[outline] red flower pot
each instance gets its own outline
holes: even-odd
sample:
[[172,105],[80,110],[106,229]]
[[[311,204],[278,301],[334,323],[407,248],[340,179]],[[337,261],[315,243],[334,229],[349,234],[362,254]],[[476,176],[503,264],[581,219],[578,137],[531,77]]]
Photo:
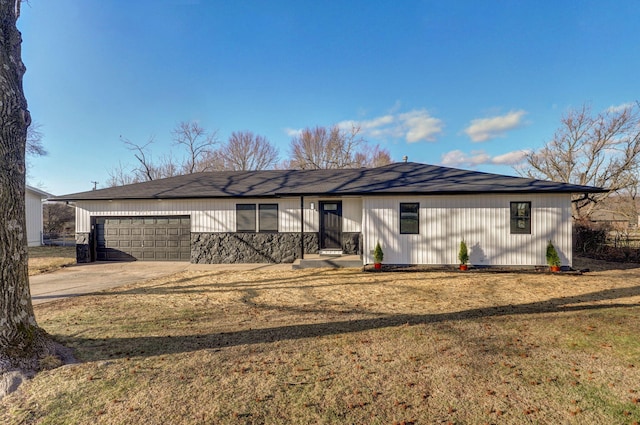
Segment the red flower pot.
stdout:
[[382,264],[380,263],[374,263],[374,268],[377,270],[381,270]]
[[468,265],[466,264],[461,264],[459,267],[460,270],[463,271],[467,271],[468,269]]
[[560,270],[560,266],[550,266],[550,271],[553,272],[559,272]]

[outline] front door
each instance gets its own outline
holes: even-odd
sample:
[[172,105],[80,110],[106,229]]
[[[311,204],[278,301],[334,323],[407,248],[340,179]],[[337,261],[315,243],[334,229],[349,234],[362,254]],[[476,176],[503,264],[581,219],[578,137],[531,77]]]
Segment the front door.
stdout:
[[319,203],[320,209],[320,249],[329,249],[342,250],[342,205],[341,201],[322,201]]

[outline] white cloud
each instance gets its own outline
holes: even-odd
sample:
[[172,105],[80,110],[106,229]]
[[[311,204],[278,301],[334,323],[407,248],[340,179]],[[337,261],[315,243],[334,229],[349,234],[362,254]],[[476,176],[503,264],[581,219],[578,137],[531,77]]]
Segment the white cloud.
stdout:
[[429,141],[435,141],[436,136],[441,133],[443,124],[441,120],[430,116],[427,111],[423,110],[419,111],[415,110],[410,112],[402,114],[399,116],[404,128],[406,129],[406,140],[410,143],[414,143],[422,140]]
[[493,157],[492,163],[498,165],[515,165],[521,163],[529,152],[530,151],[524,150],[514,151]]
[[522,126],[523,122],[523,118],[526,113],[523,109],[516,111],[512,111],[505,115],[488,118],[476,119],[472,120],[469,126],[463,131],[469,136],[473,142],[483,142],[494,138],[503,136],[508,131]]
[[[387,138],[398,139],[404,138],[408,143],[415,143],[421,141],[434,142],[439,134],[443,131],[444,124],[441,119],[433,117],[425,109],[399,113],[391,112],[387,114],[367,120],[347,120],[339,122],[337,125],[341,130],[349,131],[354,127],[359,128],[362,136],[377,139],[383,139]],[[284,130],[289,137],[298,137],[303,129],[286,128]]]
[[284,130],[286,134],[290,137],[298,137],[302,133],[302,129],[285,128]]
[[631,108],[635,106],[635,103],[631,102],[627,102],[622,104],[609,106],[606,111],[610,113],[619,113],[627,109]]
[[454,150],[441,155],[441,164],[446,166],[455,167],[474,167],[485,164],[494,165],[515,165],[521,163],[528,151],[524,150],[510,152],[500,155],[492,157],[484,151],[472,151],[469,155],[460,150]]
[[444,125],[441,119],[433,117],[425,110],[413,110],[405,113],[391,113],[368,120],[357,121],[353,120],[343,121],[338,124],[339,128],[349,129],[353,127],[359,127],[363,135],[375,138],[403,138],[409,143],[413,143],[421,141],[433,142],[442,131]]

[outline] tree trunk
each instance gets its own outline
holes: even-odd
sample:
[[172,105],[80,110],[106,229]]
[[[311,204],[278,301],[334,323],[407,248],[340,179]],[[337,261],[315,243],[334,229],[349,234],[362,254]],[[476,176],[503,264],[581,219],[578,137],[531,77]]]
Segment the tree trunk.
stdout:
[[27,130],[31,120],[22,86],[22,79],[25,69],[21,59],[21,35],[16,26],[19,9],[19,0],[0,0],[0,374],[16,368],[29,373],[39,369],[39,360],[46,355],[58,355],[61,347],[51,341],[48,335],[37,326],[31,300],[28,276],[28,259],[25,208],[25,149]]

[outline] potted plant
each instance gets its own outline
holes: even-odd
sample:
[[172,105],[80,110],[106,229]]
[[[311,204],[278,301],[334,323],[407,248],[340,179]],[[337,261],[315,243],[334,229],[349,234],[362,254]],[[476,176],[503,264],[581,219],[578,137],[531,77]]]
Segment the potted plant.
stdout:
[[546,249],[546,260],[552,272],[556,272],[560,271],[561,260],[551,240],[549,240]]
[[381,268],[381,264],[383,260],[384,256],[384,254],[379,241],[378,241],[375,247],[373,252],[374,264],[375,269],[380,270]]
[[465,271],[469,268],[468,267],[467,263],[469,260],[468,249],[465,241],[463,239],[460,243],[459,254],[458,252],[458,257],[460,264],[459,269]]

